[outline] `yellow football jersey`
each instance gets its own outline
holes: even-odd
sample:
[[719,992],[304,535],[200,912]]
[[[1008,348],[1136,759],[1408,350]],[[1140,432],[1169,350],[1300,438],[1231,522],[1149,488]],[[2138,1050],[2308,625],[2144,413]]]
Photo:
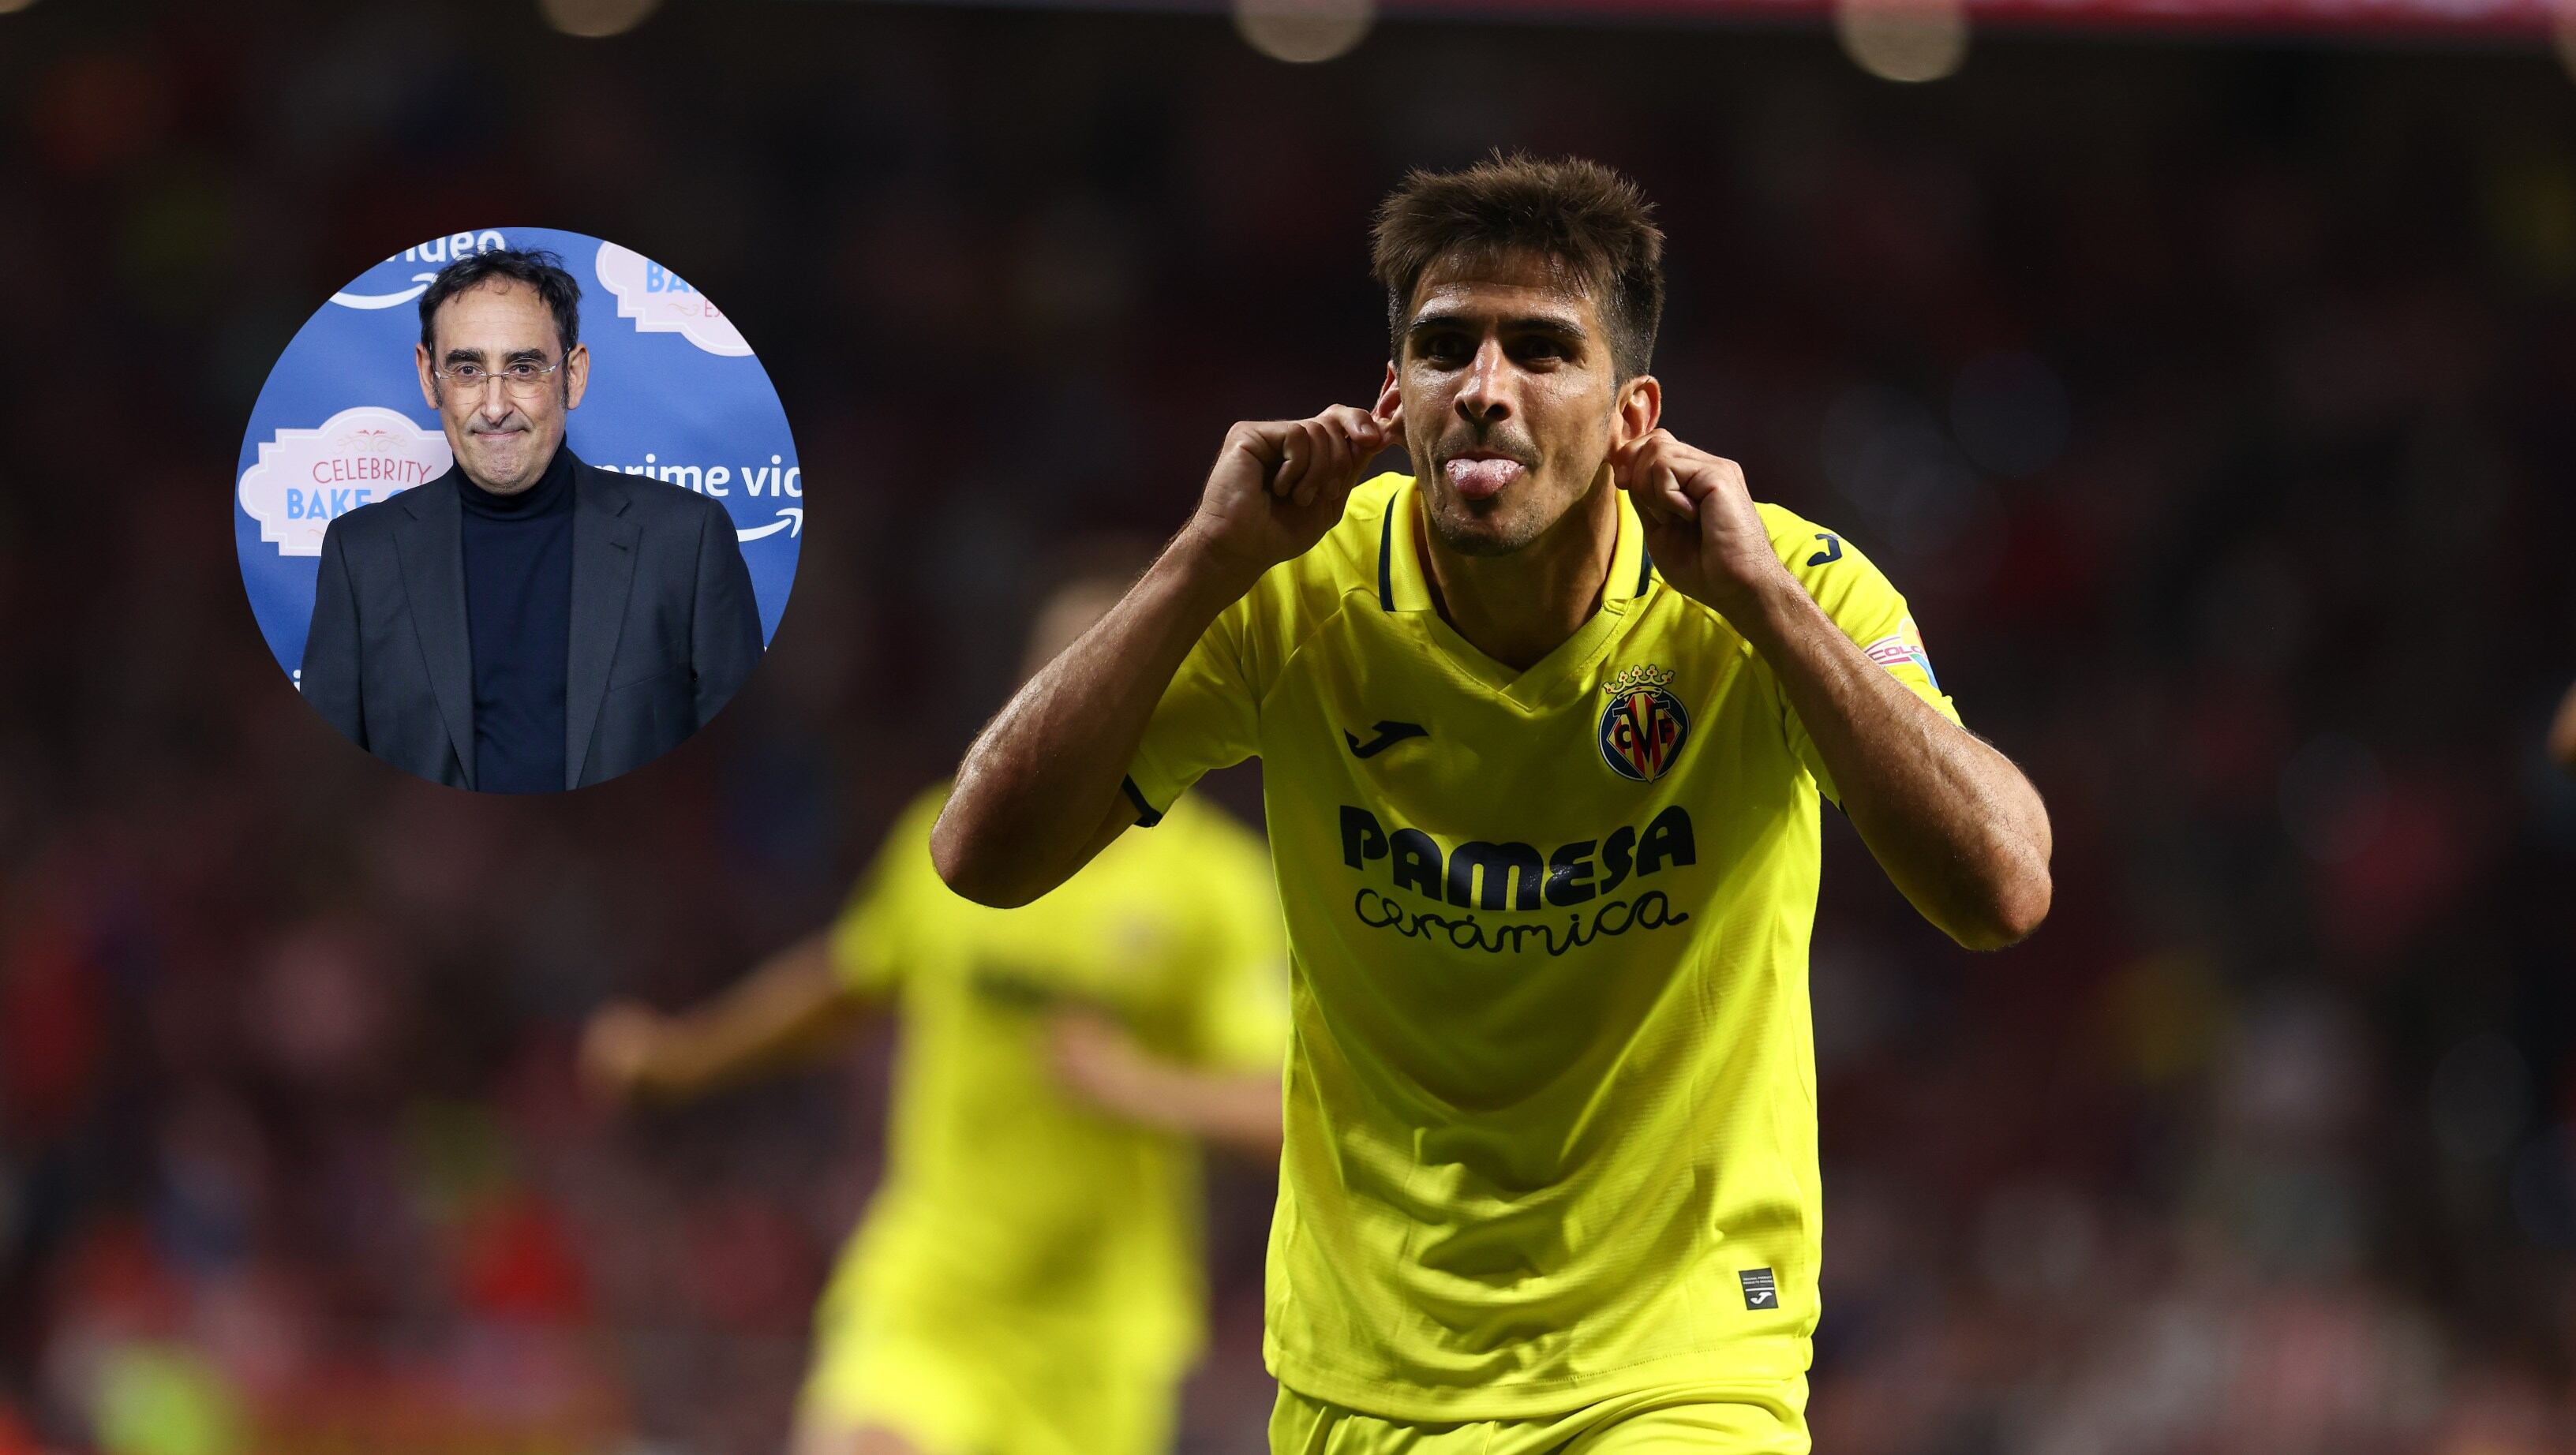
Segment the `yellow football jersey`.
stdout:
[[[1768,666],[1716,612],[1658,580],[1627,497],[1601,607],[1570,639],[1526,673],[1476,651],[1435,610],[1416,538],[1414,481],[1385,474],[1357,488],[1338,527],[1222,613],[1186,659],[1156,711],[1127,784],[1145,824],[1203,771],[1259,754],[1293,969],[1283,1182],[1270,1247],[1266,1356],[1289,1389],[1356,1410],[1418,1422],[1544,1416],[1649,1386],[1776,1387],[1806,1370],[1816,1318],[1820,1207],[1807,959],[1819,877],[1821,765]],[[1783,509],[1760,507],[1781,558],[1840,627],[1951,720],[1897,591],[1851,544]]]
[[833,959],[853,992],[898,999],[901,1029],[885,1175],[855,1238],[842,1289],[856,1315],[1000,1330],[992,1338],[1075,1349],[1081,1367],[1164,1368],[1187,1360],[1201,1341],[1203,1290],[1199,1159],[1190,1138],[1140,1128],[1093,1109],[1060,1086],[1049,1064],[1049,1013],[1081,1005],[1107,1011],[1157,1055],[1213,1069],[1277,1070],[1286,1055],[1287,1007],[1281,920],[1261,840],[1215,807],[1189,800],[1170,817],[1178,836],[1126,835],[1067,883],[1025,907],[996,911],[955,896],[938,877],[927,847],[945,789],[925,795],[899,821],[832,935]]

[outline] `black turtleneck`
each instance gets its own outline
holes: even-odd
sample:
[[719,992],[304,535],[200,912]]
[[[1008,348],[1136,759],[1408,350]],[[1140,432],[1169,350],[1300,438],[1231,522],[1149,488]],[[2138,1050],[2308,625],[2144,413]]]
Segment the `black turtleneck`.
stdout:
[[474,788],[494,792],[559,792],[566,787],[566,701],[576,457],[561,445],[541,476],[531,488],[509,497],[488,493],[461,474],[457,486],[462,503],[462,554],[473,686]]

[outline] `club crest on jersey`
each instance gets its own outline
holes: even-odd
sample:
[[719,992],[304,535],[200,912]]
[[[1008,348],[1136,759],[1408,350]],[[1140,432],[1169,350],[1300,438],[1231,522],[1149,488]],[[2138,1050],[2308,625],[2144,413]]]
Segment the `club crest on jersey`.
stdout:
[[1598,743],[1603,759],[1612,770],[1633,781],[1652,782],[1669,770],[1688,737],[1689,719],[1679,699],[1667,689],[1673,673],[1647,663],[1620,670],[1604,687],[1609,698],[1598,724]]

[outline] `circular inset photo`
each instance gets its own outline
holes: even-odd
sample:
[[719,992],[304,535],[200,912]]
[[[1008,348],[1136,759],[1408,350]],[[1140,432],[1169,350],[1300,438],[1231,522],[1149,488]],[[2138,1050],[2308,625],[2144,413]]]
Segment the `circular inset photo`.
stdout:
[[803,481],[782,404],[742,334],[711,301],[661,264],[617,243],[556,229],[464,230],[405,249],[335,292],[297,333],[260,391],[241,450],[235,501],[236,542],[246,590],[260,630],[307,703],[359,747],[423,779],[483,792],[553,792],[600,783],[667,754],[721,711],[758,663],[791,591],[804,519]]

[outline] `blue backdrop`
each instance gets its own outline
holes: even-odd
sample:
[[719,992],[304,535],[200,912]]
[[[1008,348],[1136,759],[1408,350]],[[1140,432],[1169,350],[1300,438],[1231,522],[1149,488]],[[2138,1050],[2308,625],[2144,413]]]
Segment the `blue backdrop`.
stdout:
[[254,407],[239,458],[234,508],[238,554],[253,615],[279,663],[293,676],[303,655],[324,529],[335,515],[437,477],[452,461],[436,414],[421,398],[412,353],[419,335],[418,298],[440,266],[462,253],[504,246],[553,250],[581,286],[581,338],[593,355],[587,395],[569,417],[567,441],[585,463],[667,480],[723,501],[734,520],[757,598],[765,641],[773,635],[793,582],[803,523],[803,483],[785,413],[764,371],[733,324],[682,279],[626,248],[581,234],[537,228],[492,228],[459,233],[408,249],[354,279],[306,321],[272,370]]

